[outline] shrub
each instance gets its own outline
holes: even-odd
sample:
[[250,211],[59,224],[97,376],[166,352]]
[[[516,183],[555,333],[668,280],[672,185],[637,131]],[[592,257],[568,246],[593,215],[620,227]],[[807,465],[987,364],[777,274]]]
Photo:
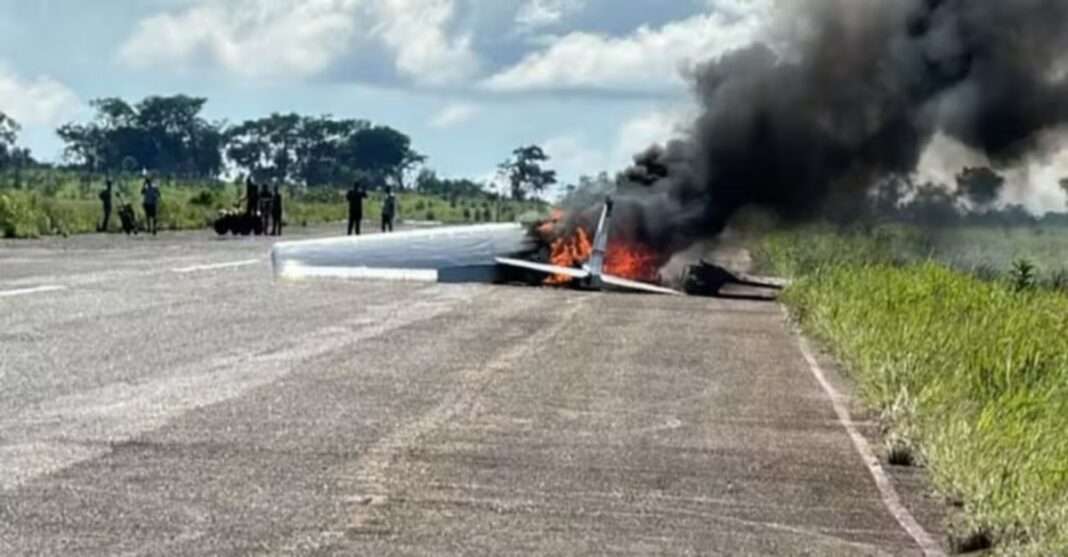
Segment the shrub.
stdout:
[[10,191],[5,193],[0,193],[0,232],[6,238],[34,238],[51,232],[51,223],[47,215],[40,205],[37,195],[20,191]]
[[1033,263],[1025,259],[1022,259],[1015,262],[1011,271],[1010,275],[1014,290],[1017,292],[1032,290],[1036,287],[1036,268]]
[[217,206],[218,198],[215,192],[208,190],[202,190],[190,199],[189,203],[196,206],[209,208]]

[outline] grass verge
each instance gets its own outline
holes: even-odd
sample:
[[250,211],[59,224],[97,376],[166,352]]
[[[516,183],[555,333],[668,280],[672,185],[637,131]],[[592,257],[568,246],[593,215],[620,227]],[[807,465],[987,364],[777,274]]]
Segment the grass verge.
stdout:
[[830,347],[857,384],[866,402],[882,412],[888,438],[910,447],[910,455],[929,468],[936,489],[962,509],[950,526],[956,545],[963,550],[978,539],[992,539],[997,553],[1009,555],[1068,555],[1068,296],[1062,291],[1035,288],[1021,291],[1002,281],[984,281],[936,262],[910,262],[890,239],[870,236],[826,235],[800,244],[773,236],[759,251],[765,264],[796,277],[782,297],[807,332]]

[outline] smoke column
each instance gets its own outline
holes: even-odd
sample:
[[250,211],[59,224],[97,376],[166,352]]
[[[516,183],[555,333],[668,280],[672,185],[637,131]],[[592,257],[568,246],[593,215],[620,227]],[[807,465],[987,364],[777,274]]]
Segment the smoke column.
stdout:
[[698,67],[694,85],[701,113],[685,138],[644,151],[622,177],[624,191],[636,192],[620,205],[629,230],[647,243],[672,252],[721,233],[737,210],[751,206],[769,209],[789,222],[845,213],[864,206],[870,189],[883,179],[912,173],[932,136],[940,130],[1003,165],[1039,150],[1042,133],[1059,128],[1068,118],[1068,0],[799,0],[781,3],[779,33],[771,45],[755,44]]

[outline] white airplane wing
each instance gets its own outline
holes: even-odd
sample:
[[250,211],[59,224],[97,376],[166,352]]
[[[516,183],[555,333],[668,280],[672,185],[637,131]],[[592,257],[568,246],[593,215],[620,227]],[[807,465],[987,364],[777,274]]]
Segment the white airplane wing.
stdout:
[[617,288],[640,291],[649,293],[678,296],[684,296],[685,294],[676,290],[650,284],[621,278],[605,274],[599,278],[603,284]]
[[495,261],[501,265],[515,267],[540,272],[551,275],[562,275],[571,277],[577,279],[584,279],[590,277],[590,272],[585,270],[556,266],[515,259],[499,257]]

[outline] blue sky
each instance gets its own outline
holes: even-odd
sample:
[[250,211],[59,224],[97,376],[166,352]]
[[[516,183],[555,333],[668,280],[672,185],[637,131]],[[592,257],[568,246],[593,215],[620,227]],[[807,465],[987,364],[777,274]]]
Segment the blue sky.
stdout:
[[761,0],[103,0],[0,0],[0,109],[23,123],[22,141],[41,159],[57,160],[63,147],[52,131],[58,124],[89,117],[86,102],[105,95],[136,99],[152,94],[184,93],[208,97],[208,117],[233,122],[279,110],[360,118],[395,126],[413,137],[417,149],[429,156],[429,166],[448,176],[486,177],[518,144],[544,144],[565,180],[622,166],[637,149],[671,136],[690,111],[684,72],[696,63],[752,40],[765,17]]

